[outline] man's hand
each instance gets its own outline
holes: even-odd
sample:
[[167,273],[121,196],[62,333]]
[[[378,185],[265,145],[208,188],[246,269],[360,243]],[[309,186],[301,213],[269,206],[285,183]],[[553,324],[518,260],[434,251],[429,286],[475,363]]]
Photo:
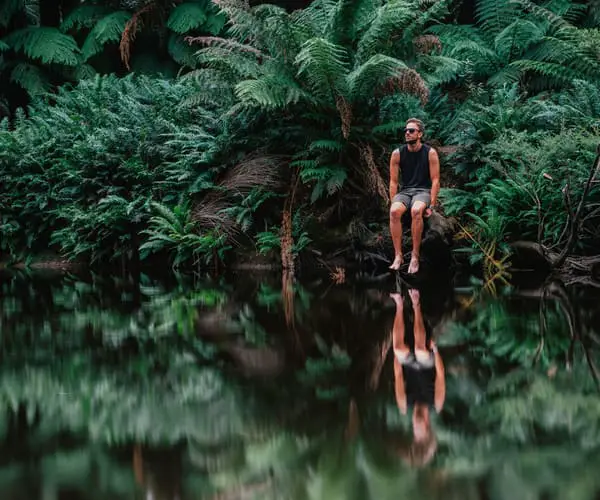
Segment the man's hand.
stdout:
[[428,207],[425,211],[424,214],[426,218],[430,217],[431,215],[435,210],[436,206],[430,206],[432,207]]

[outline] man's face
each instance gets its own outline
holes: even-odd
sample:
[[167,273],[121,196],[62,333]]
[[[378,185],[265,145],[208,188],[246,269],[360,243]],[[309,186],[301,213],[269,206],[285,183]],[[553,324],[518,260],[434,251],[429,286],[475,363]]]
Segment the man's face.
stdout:
[[422,137],[422,133],[419,129],[418,125],[413,122],[409,122],[404,129],[405,139],[408,144],[414,144]]

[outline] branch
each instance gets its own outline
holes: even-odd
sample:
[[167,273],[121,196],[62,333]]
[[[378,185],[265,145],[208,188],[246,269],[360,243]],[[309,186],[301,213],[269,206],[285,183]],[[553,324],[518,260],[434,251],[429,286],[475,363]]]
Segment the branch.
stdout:
[[[577,240],[577,232],[585,201],[589,193],[591,186],[594,181],[596,175],[600,169],[600,144],[597,148],[597,155],[594,163],[590,171],[590,173],[576,211],[573,216],[570,209],[571,208],[567,207],[571,224],[569,237],[566,244],[556,260],[552,263],[552,267],[556,268],[561,266],[565,262],[567,255],[571,252],[573,247]],[[568,193],[568,184],[566,188]]]

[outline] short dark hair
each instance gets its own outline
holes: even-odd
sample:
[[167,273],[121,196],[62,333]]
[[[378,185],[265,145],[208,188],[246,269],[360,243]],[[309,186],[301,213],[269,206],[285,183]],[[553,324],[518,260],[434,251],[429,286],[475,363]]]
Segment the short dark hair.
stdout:
[[416,118],[409,118],[406,122],[406,126],[410,123],[414,123],[417,125],[420,132],[424,132],[424,124],[420,119]]

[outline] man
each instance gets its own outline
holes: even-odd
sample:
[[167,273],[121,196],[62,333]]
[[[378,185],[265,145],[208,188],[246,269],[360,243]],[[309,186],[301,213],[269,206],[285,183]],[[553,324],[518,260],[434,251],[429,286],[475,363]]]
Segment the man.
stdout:
[[[389,191],[391,203],[390,212],[390,230],[395,253],[394,260],[389,269],[398,270],[403,263],[402,246],[402,216],[410,209],[412,220],[411,230],[412,242],[412,253],[408,270],[409,274],[417,273],[419,269],[420,249],[423,227],[423,217],[431,216],[431,209],[436,206],[440,186],[439,173],[439,158],[437,152],[431,147],[422,143],[424,128],[423,121],[411,117],[407,122],[404,131],[406,144],[402,147],[393,151],[390,161],[390,182]],[[398,192],[399,179],[401,186]]]

